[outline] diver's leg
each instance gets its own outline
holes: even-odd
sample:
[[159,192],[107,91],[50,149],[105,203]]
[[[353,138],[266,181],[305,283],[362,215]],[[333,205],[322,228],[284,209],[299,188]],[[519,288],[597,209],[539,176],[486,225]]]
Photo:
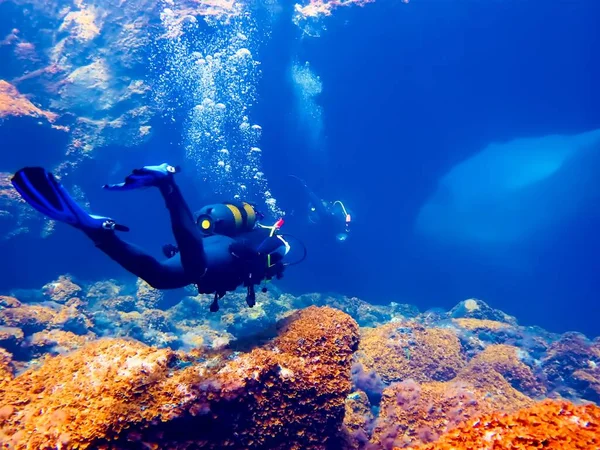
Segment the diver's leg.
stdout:
[[86,235],[92,239],[97,247],[124,268],[131,273],[146,281],[149,285],[157,289],[171,289],[184,287],[192,283],[184,271],[177,255],[163,262],[157,260],[138,247],[120,239],[114,232],[107,230],[95,230],[93,231],[86,231]]
[[172,230],[178,247],[182,265],[184,270],[192,279],[197,280],[205,273],[207,267],[206,256],[203,243],[203,236],[195,222],[193,215],[174,180],[173,177],[170,177],[157,185],[165,201],[166,206],[170,214]]
[[169,211],[173,233],[178,247],[182,265],[185,272],[194,280],[198,280],[206,271],[206,258],[201,233],[196,225],[192,214],[179,189],[174,180],[174,174],[179,172],[179,168],[164,163],[157,166],[145,166],[140,169],[136,169],[121,183],[104,185],[105,189],[119,191],[154,186],[159,188]]

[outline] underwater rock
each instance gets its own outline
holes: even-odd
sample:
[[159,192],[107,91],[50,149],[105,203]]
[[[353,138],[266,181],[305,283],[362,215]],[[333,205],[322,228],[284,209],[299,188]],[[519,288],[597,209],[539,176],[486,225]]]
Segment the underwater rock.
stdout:
[[23,117],[31,117],[44,120],[52,123],[57,119],[58,115],[49,111],[45,111],[36,106],[25,96],[20,93],[16,87],[5,81],[0,79],[0,122],[10,116]]
[[385,383],[397,382],[408,379],[413,379],[418,382],[433,381],[445,381],[454,378],[460,369],[465,366],[467,362],[458,338],[452,330],[443,328],[427,328],[413,321],[400,321],[391,323],[372,329],[366,328],[361,330],[361,342],[356,358],[367,370],[375,370]]
[[508,315],[501,311],[491,308],[488,304],[481,300],[477,299],[469,299],[461,302],[449,311],[448,315],[452,318],[467,318],[503,322],[512,325],[517,325],[516,318]]
[[351,370],[353,386],[358,390],[366,394],[371,404],[378,405],[380,401],[384,389],[386,385],[375,370],[365,371],[361,363],[353,363]]
[[24,340],[24,333],[20,328],[16,327],[12,327],[0,326],[0,347],[9,351],[14,354],[22,344]]
[[541,361],[542,369],[548,380],[549,390],[568,398],[573,398],[576,394],[585,399],[600,403],[600,371],[598,367],[600,363],[600,345],[596,342],[591,342],[584,336],[578,333],[566,333],[557,341],[552,344]]
[[151,287],[148,283],[141,279],[138,279],[136,284],[137,288],[136,293],[136,299],[140,304],[139,308],[156,308],[161,302],[164,296],[164,291],[159,290]]
[[[93,322],[84,310],[84,303],[79,299],[75,297],[62,304],[51,302],[40,304],[22,304],[16,298],[0,296],[0,345],[14,354],[16,360],[29,364],[33,363],[32,359],[41,356],[47,352],[58,352],[75,348],[94,336],[90,331],[93,327]],[[84,340],[80,336],[86,336]]]
[[455,165],[449,172],[439,179],[436,191],[420,209],[415,222],[415,230],[429,240],[448,245],[475,248],[479,251],[491,251],[495,261],[504,257],[511,266],[522,262],[515,261],[514,253],[506,253],[509,246],[522,244],[525,240],[546,233],[552,233],[561,224],[582,210],[596,204],[599,192],[594,183],[600,162],[600,128],[577,134],[517,138],[505,142],[491,143],[479,152]]
[[50,447],[73,448],[187,448],[191,445],[207,448],[277,448],[300,449],[324,448],[339,438],[345,407],[345,400],[350,391],[350,363],[358,342],[358,326],[348,315],[334,309],[312,307],[296,313],[281,324],[281,334],[270,343],[247,354],[234,355],[211,367],[168,349],[158,350],[134,341],[100,339],[69,355],[50,358],[37,370],[30,370],[15,378],[0,394],[0,403],[5,413],[0,418],[0,439],[17,449]]
[[86,344],[96,339],[96,335],[92,333],[84,335],[78,335],[72,332],[53,329],[55,330],[43,331],[34,333],[28,340],[26,344],[29,354],[34,358],[39,357],[45,354],[53,355],[64,354],[81,348]]
[[118,296],[122,294],[124,287],[112,280],[108,280],[104,281],[99,281],[87,286],[86,299],[90,305],[94,305],[99,302],[105,301]]
[[72,279],[68,276],[62,275],[57,280],[43,286],[42,290],[44,295],[50,300],[59,303],[64,303],[71,298],[78,297],[82,291],[81,287],[74,283]]
[[353,392],[346,398],[344,419],[343,423],[347,441],[344,449],[362,449],[369,442],[375,418],[371,410],[371,406],[367,396],[363,391],[358,390]]
[[290,304],[292,308],[303,308],[311,305],[324,306],[330,306],[342,310],[354,318],[361,327],[373,327],[387,323],[393,318],[399,319],[406,318],[415,318],[418,314],[418,309],[412,305],[401,304],[393,302],[388,305],[374,305],[355,297],[349,297],[338,295],[327,295],[316,293],[312,293],[290,298]]
[[56,311],[49,307],[37,305],[20,305],[0,310],[0,326],[20,328],[26,335],[49,328],[53,325],[54,320],[57,315]]
[[436,441],[442,433],[450,430],[471,417],[498,410],[513,411],[534,403],[526,397],[520,395],[509,386],[505,386],[508,391],[512,390],[516,394],[503,397],[491,397],[489,391],[502,387],[491,383],[475,385],[468,380],[457,376],[457,379],[447,382],[431,382],[420,384],[411,379],[391,385],[384,392],[379,414],[373,433],[372,442],[382,448],[403,447]]
[[[366,4],[375,2],[375,0],[309,0],[300,2],[304,4],[295,4],[295,10],[296,14],[304,18],[313,18],[323,16],[330,16],[337,7],[356,5],[354,6],[363,6]],[[401,0],[405,3],[408,3],[408,0]]]
[[0,239],[7,240],[20,234],[28,233],[31,227],[40,223],[40,218],[36,211],[29,207],[13,187],[10,180],[13,174],[0,171]]
[[0,389],[3,389],[5,384],[9,382],[13,379],[14,371],[12,365],[12,356],[9,352],[2,348],[0,348]]
[[547,448],[558,449],[591,449],[600,447],[600,407],[593,405],[576,406],[570,403],[547,400],[529,407],[512,413],[496,412],[472,419],[464,423],[443,435],[435,443],[411,448],[415,450],[462,450],[490,448],[515,449]]
[[[476,366],[480,368],[488,365],[501,375],[517,390],[532,398],[538,398],[546,394],[546,388],[543,383],[543,380],[534,374],[533,369],[523,362],[521,356],[524,352],[516,347],[506,345],[490,345],[468,362],[470,366]],[[526,354],[523,359],[527,359]]]

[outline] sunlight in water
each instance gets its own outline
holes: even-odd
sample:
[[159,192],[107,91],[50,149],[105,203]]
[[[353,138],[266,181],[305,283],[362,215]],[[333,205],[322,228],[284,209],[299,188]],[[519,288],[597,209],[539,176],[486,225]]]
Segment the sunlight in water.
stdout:
[[321,106],[317,102],[317,97],[321,94],[323,87],[320,77],[314,73],[307,61],[303,65],[295,61],[291,68],[291,75],[294,86],[294,93],[299,124],[308,137],[312,149],[316,150],[321,148],[321,140],[323,132],[323,111]]

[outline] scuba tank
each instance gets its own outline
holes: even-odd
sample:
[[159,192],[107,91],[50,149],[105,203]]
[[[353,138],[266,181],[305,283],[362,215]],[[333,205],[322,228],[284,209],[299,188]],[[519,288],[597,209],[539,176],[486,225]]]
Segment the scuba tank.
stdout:
[[257,218],[263,217],[252,205],[246,202],[224,202],[205,206],[197,213],[196,222],[202,233],[206,236],[217,234],[233,237],[241,233],[252,230],[256,224]]

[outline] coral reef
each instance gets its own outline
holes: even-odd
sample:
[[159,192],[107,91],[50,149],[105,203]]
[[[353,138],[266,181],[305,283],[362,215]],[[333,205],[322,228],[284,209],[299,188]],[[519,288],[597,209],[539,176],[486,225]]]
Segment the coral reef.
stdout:
[[[296,313],[285,321],[277,338],[263,347],[234,357],[192,361],[188,357],[166,349],[158,350],[133,341],[102,339],[68,355],[48,359],[39,369],[27,371],[8,383],[6,390],[0,393],[3,414],[0,420],[0,432],[4,442],[10,442],[16,449],[29,447],[94,448],[105,446],[113,448],[130,448],[145,445],[185,449],[192,441],[207,448],[322,448],[330,441],[338,438],[344,414],[346,396],[351,391],[350,370],[351,356],[358,342],[358,326],[348,315],[334,309],[313,307]],[[300,347],[295,344],[307,337]]]
[[420,384],[411,379],[394,384],[384,391],[380,411],[372,437],[372,442],[385,448],[404,447],[418,443],[427,443],[436,440],[438,436],[474,416],[499,410],[512,411],[531,405],[531,400],[511,387],[500,375],[491,370],[478,369],[475,377],[469,369],[462,371],[453,381],[443,382],[429,382]]
[[[368,449],[418,448],[439,442],[447,446],[467,424],[509,420],[519,416],[520,426],[529,428],[527,417],[539,417],[536,402],[549,398],[567,399],[577,404],[585,400],[598,401],[600,386],[600,340],[591,341],[576,332],[557,336],[537,328],[519,326],[514,319],[478,301],[477,309],[460,304],[452,313],[441,310],[417,311],[409,305],[370,305],[351,297],[311,294],[295,297],[276,290],[258,294],[255,308],[246,307],[243,291],[226,297],[218,314],[209,313],[210,298],[190,291],[173,299],[140,281],[127,286],[110,280],[87,285],[64,275],[37,291],[17,291],[18,298],[0,295],[0,409],[0,441],[20,448],[44,446],[67,448],[333,448]],[[476,444],[481,437],[475,432],[464,439]],[[502,442],[512,442],[512,434],[503,432]],[[477,313],[480,317],[452,317]],[[536,428],[530,436],[543,435]]]
[[[51,302],[44,304],[23,304],[13,297],[0,297],[0,345],[12,353],[17,360],[28,363],[37,363],[34,359],[48,353],[60,353],[79,348],[82,344],[95,337],[92,331],[93,323],[85,310],[85,305],[79,298],[74,297],[62,304]],[[61,300],[63,295],[57,294]]]
[[13,378],[12,356],[9,352],[2,348],[0,348],[0,389],[4,389],[4,385],[11,381]]
[[413,448],[420,450],[451,450],[488,448],[501,449],[529,449],[536,448],[561,449],[591,449],[600,447],[600,408],[595,405],[575,406],[567,402],[544,401],[544,402],[511,414],[494,413],[470,420],[444,435],[436,443]]
[[501,311],[491,308],[488,304],[481,300],[477,299],[468,299],[461,302],[449,311],[448,315],[453,318],[458,319],[477,319],[481,320],[502,322],[507,324],[516,325],[517,321],[514,317],[508,315]]
[[588,400],[600,403],[600,347],[600,342],[591,342],[584,336],[578,333],[565,333],[562,337],[551,345],[541,361],[543,371],[548,380],[549,388],[557,394],[566,398],[575,398],[579,395]]
[[426,328],[415,321],[397,321],[372,329],[367,328],[362,330],[360,348],[358,354],[358,360],[368,370],[374,370],[380,375],[384,382],[389,383],[410,379],[420,382],[429,381],[445,381],[454,378],[459,370],[466,365],[466,358],[463,354],[460,342],[456,335],[451,330],[443,328]]
[[350,394],[346,399],[345,403],[344,428],[347,436],[347,440],[346,444],[348,448],[357,449],[363,448],[369,441],[369,437],[372,431],[375,416],[371,410],[371,406],[366,394],[360,391],[357,391]]
[[44,295],[50,300],[59,303],[64,303],[70,299],[78,296],[82,290],[81,287],[74,283],[69,276],[60,276],[57,280],[47,284],[42,289]]
[[524,352],[516,347],[505,345],[490,345],[472,359],[469,364],[476,367],[489,366],[504,377],[511,385],[519,391],[533,398],[540,397],[546,393],[546,389],[541,379],[534,374],[531,368],[522,361],[520,355]]

